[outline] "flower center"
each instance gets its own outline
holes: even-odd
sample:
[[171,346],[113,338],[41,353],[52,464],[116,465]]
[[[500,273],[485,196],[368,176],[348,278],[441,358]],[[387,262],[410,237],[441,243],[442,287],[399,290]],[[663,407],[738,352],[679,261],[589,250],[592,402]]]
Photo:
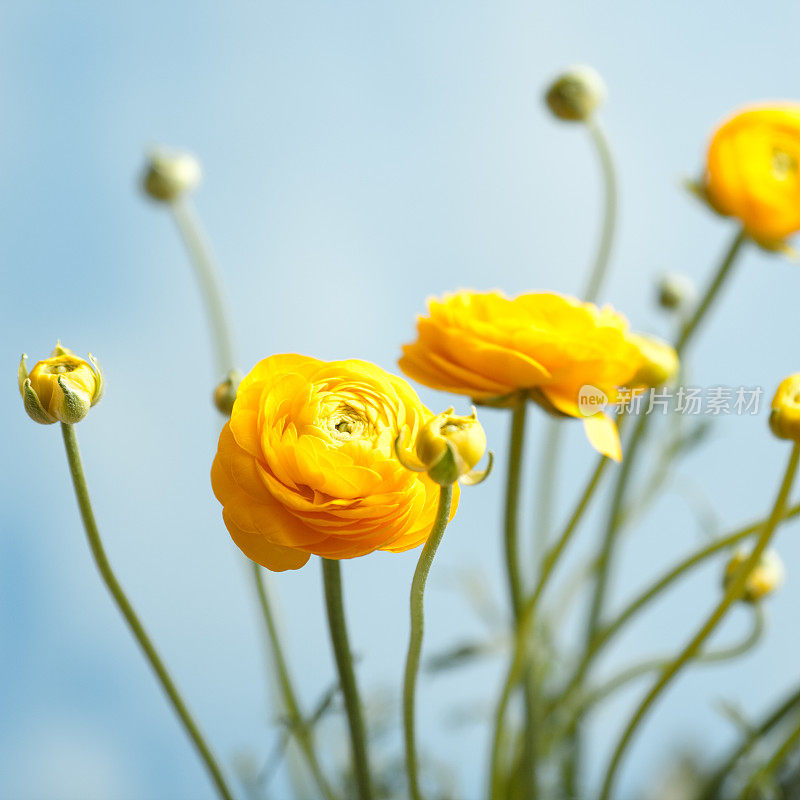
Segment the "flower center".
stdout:
[[335,440],[344,441],[366,438],[371,432],[371,426],[364,413],[346,404],[340,404],[328,418],[326,422],[329,433]]
[[772,170],[774,177],[778,180],[785,180],[798,172],[798,161],[796,157],[790,153],[775,146],[772,153]]

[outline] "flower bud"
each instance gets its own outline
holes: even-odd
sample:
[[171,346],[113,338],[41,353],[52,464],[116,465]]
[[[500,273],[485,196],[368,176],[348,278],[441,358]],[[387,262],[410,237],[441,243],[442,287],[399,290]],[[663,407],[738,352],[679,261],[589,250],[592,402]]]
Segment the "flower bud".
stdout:
[[779,438],[792,440],[800,443],[800,372],[785,378],[778,387],[771,405],[772,410],[769,419],[769,424],[773,434]]
[[554,115],[560,119],[568,121],[586,121],[591,117],[596,108],[604,102],[607,96],[607,89],[603,80],[596,70],[588,66],[575,66],[562,73],[550,86],[545,96],[547,104]]
[[670,310],[686,311],[695,305],[697,292],[694,283],[686,276],[682,274],[669,272],[664,274],[660,279],[657,285],[657,297],[660,307]]
[[[785,570],[782,562],[776,551],[768,550],[763,553],[755,566],[748,576],[741,599],[746,602],[755,603],[774,592],[782,586],[785,578]],[[739,570],[748,559],[750,554],[748,550],[740,548],[734,554],[726,566],[723,578],[723,588],[727,589]]]
[[195,189],[201,180],[201,168],[199,163],[193,155],[186,153],[157,150],[149,156],[145,171],[142,180],[142,186],[146,194],[157,201],[170,202]]
[[474,407],[470,416],[457,416],[452,408],[432,418],[420,428],[415,443],[416,462],[409,454],[402,454],[399,436],[396,445],[397,455],[403,465],[414,471],[427,473],[430,478],[441,485],[450,485],[460,480],[467,484],[479,483],[487,477],[492,465],[493,456],[489,452],[489,464],[486,470],[477,473],[473,469],[483,456],[487,444],[485,432],[477,417]]
[[236,396],[239,384],[242,379],[242,373],[238,370],[231,370],[224,381],[223,381],[215,388],[213,396],[214,403],[217,409],[227,417],[231,416],[233,406]]
[[636,387],[654,387],[661,386],[669,382],[675,375],[679,368],[679,359],[674,347],[655,337],[638,334],[630,334],[629,337],[639,349],[642,359],[641,365],[631,380],[631,384]]
[[96,359],[90,354],[88,363],[58,343],[48,359],[38,361],[28,373],[26,361],[27,356],[23,354],[18,371],[18,384],[26,412],[33,420],[42,424],[51,424],[59,421],[68,424],[78,423],[102,397],[104,386],[102,372]]

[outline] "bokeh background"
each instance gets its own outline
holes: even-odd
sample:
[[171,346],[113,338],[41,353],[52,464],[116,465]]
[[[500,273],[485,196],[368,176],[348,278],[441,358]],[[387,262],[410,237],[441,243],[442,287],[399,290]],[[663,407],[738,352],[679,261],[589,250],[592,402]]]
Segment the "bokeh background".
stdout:
[[[167,212],[142,198],[136,186],[146,146],[157,143],[189,148],[202,159],[206,176],[196,200],[227,279],[244,368],[272,352],[295,351],[323,358],[362,357],[391,369],[428,295],[459,287],[580,291],[599,231],[600,185],[586,131],[550,119],[539,98],[548,79],[571,62],[591,63],[602,72],[611,90],[603,116],[620,162],[621,216],[613,272],[604,295],[642,329],[669,336],[670,322],[653,304],[653,283],[665,269],[683,271],[702,284],[733,233],[732,224],[714,217],[681,188],[682,178],[698,174],[710,129],[732,109],[757,99],[798,97],[797,3],[619,3],[431,2],[38,2],[4,2],[0,38],[0,270],[0,362],[5,370],[0,503],[0,795],[11,800],[165,800],[212,797],[206,777],[93,569],[72,495],[58,430],[28,422],[14,386],[19,353],[46,356],[58,337],[78,352],[96,352],[107,373],[108,395],[79,429],[91,488],[111,560],[216,749],[227,765],[264,763],[277,738],[261,629],[243,560],[227,536],[207,478],[220,420],[208,399],[214,376],[201,306],[184,253]],[[777,540],[790,574],[785,590],[769,603],[770,630],[761,648],[733,665],[688,669],[645,724],[623,767],[622,795],[640,798],[682,746],[712,758],[736,736],[718,703],[729,700],[753,716],[800,678],[796,615],[800,595],[798,526],[787,525]],[[768,397],[781,377],[797,369],[797,265],[750,248],[691,356],[695,381],[703,385],[764,386]],[[484,634],[487,630],[457,587],[464,574],[481,573],[501,610],[501,467],[486,485],[467,492],[440,554],[429,587],[426,653]],[[707,447],[681,463],[681,478],[703,492],[724,529],[765,513],[782,469],[787,447],[769,437],[764,410],[759,415],[716,419]],[[399,686],[407,638],[407,591],[417,554],[379,554],[344,564],[349,619],[362,687],[373,701]],[[459,797],[481,799],[489,731],[479,718],[494,702],[502,664],[490,659],[424,682],[420,691],[420,746],[452,766]],[[334,676],[315,562],[300,571],[275,576],[291,663],[308,707],[326,690]],[[693,509],[679,486],[663,495],[626,546],[611,591],[617,605],[702,538]],[[718,595],[718,563],[681,584],[606,655],[599,672],[679,645]],[[644,688],[638,683],[593,717],[590,773],[597,776],[621,723]],[[559,508],[562,517],[595,458],[577,426],[569,426]],[[505,453],[506,421],[502,411],[482,414],[494,450]],[[582,527],[578,552],[597,542],[604,501]],[[322,731],[330,764],[343,752],[333,720]],[[739,636],[748,622],[740,609],[720,631],[719,641]],[[285,769],[268,785],[271,798],[290,797]],[[531,460],[545,426],[542,414],[532,413]],[[421,390],[431,407],[444,407],[451,398]],[[383,749],[400,752],[396,731]]]

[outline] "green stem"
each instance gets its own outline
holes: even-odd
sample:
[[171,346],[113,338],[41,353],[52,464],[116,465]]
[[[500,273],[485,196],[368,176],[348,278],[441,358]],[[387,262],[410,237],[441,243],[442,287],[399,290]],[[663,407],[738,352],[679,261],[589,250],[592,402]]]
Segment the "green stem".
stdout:
[[522,607],[524,594],[519,564],[519,543],[518,539],[519,521],[519,506],[522,456],[523,452],[526,420],[527,402],[521,397],[513,408],[511,421],[505,507],[505,548],[507,579],[514,619],[518,618]]
[[756,742],[766,735],[787,716],[800,707],[800,688],[791,694],[757,726],[751,729],[739,744],[712,775],[705,785],[699,800],[715,800],[724,781],[733,771],[738,761],[753,747]]
[[613,157],[607,136],[598,118],[594,117],[586,123],[589,134],[595,147],[603,176],[604,194],[604,208],[601,235],[594,265],[584,293],[584,300],[594,302],[598,296],[608,269],[616,225],[617,213],[617,184]]
[[731,606],[740,599],[748,578],[771,539],[779,523],[784,516],[786,504],[800,459],[800,444],[794,444],[785,474],[771,513],[751,553],[725,591],[723,598],[683,651],[664,669],[659,678],[636,710],[621,737],[611,759],[599,800],[609,800],[620,763],[635,732],[655,702],[687,662],[693,658],[723,618]]
[[351,742],[354,774],[356,782],[359,800],[373,800],[365,730],[361,704],[357,687],[348,637],[344,612],[340,564],[338,560],[321,558],[328,624],[347,717]]
[[[652,658],[624,669],[605,683],[591,691],[580,701],[575,713],[581,714],[633,680],[644,675],[667,667],[672,658]],[[741,641],[723,648],[701,653],[694,659],[696,663],[710,664],[736,658],[748,652],[761,640],[765,628],[763,608],[757,603],[753,608],[753,626],[745,638]]]
[[797,747],[800,742],[800,724],[785,739],[766,763],[754,772],[746,784],[741,797],[748,798],[752,797],[751,791],[757,787],[764,784],[781,766],[785,760]]
[[288,669],[279,635],[264,582],[262,568],[256,563],[252,561],[251,566],[260,606],[267,631],[271,652],[278,678],[278,682],[291,733],[295,738],[307,762],[309,769],[320,792],[328,800],[336,800],[336,796],[324,776],[314,748],[313,737],[300,706]]
[[[527,402],[525,396],[520,394],[512,410],[507,477],[505,513],[505,553],[508,585],[515,627],[518,623],[524,599],[524,592],[519,564],[519,507],[522,457],[524,448]],[[535,688],[533,684],[534,677],[532,672],[524,682],[525,706],[525,720],[521,769],[523,788],[523,800],[534,800],[537,795],[536,760],[536,743],[533,721],[535,717]]]
[[562,420],[552,418],[547,420],[539,468],[537,473],[536,494],[536,510],[534,550],[534,556],[537,560],[546,548],[551,529],[557,489],[557,478],[559,471],[563,432]]
[[415,704],[416,680],[419,668],[424,625],[424,592],[429,571],[449,520],[452,501],[453,487],[449,485],[440,487],[438,511],[430,535],[423,548],[412,581],[410,593],[410,638],[405,670],[403,694],[403,714],[406,762],[411,800],[422,800],[422,795],[419,788],[415,730]]
[[712,304],[718,296],[719,292],[729,275],[743,244],[747,239],[747,235],[742,228],[737,233],[725,255],[714,277],[708,287],[701,301],[690,318],[684,326],[675,345],[676,352],[681,355],[700,326]]
[[224,778],[216,760],[178,691],[163,662],[116,578],[105,552],[92,507],[74,426],[62,423],[61,428],[68,462],[75,493],[88,542],[96,565],[104,583],[161,685],[182,725],[206,768],[219,796],[225,800],[232,800],[233,796]]
[[[601,650],[627,622],[673,584],[676,580],[720,551],[727,549],[760,531],[767,520],[761,520],[714,541],[684,559],[649,586],[620,612],[615,619],[599,630],[584,658],[564,691],[554,703],[560,705],[567,703],[583,681],[593,660]],[[781,523],[800,515],[800,503],[788,510]]]
[[224,298],[222,283],[217,265],[190,200],[182,198],[170,203],[174,218],[189,253],[190,258],[206,309],[209,325],[213,335],[216,358],[216,366],[220,377],[225,376],[237,366],[231,332],[230,317]]
[[[644,439],[650,415],[641,414],[628,447],[614,492],[611,512],[599,559],[600,569],[597,574],[594,593],[586,630],[585,651],[589,652],[598,627],[608,581],[608,573],[617,537],[616,527],[621,524],[624,510],[622,505],[631,471],[630,464],[634,461],[641,443]],[[722,287],[730,275],[735,262],[747,237],[743,230],[739,230],[733,240],[700,302],[683,327],[675,345],[678,356],[682,355],[719,294]],[[572,763],[568,771],[567,792],[575,793],[574,783],[581,746],[578,729],[572,734]]]
[[[585,302],[596,302],[607,274],[617,222],[618,197],[616,173],[613,156],[605,130],[597,117],[593,117],[586,124],[591,139],[599,162],[603,183],[603,213],[601,233],[593,264],[583,295]],[[563,428],[558,419],[550,419],[546,430],[537,486],[536,515],[537,553],[544,551],[552,524],[552,512],[555,505],[556,489],[556,477],[559,469]]]
[[589,649],[599,627],[600,619],[604,605],[611,572],[613,551],[619,532],[625,493],[637,452],[646,429],[647,414],[641,414],[638,418],[627,448],[628,452],[623,459],[614,491],[602,545],[596,564],[596,578],[586,632],[586,648]]
[[525,668],[529,640],[535,627],[535,613],[539,599],[545,588],[560,556],[563,552],[584,513],[605,469],[608,459],[601,458],[590,479],[575,510],[560,537],[548,552],[543,561],[541,575],[532,596],[525,602],[515,628],[514,650],[495,714],[495,722],[490,767],[490,797],[494,798],[498,795],[502,779],[500,759],[507,708],[514,688],[519,682]]

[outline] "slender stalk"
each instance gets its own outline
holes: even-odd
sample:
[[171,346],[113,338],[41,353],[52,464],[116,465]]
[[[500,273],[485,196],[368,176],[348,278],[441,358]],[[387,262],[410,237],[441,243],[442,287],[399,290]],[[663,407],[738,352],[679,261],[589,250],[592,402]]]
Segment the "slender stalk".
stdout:
[[[524,445],[527,405],[527,399],[521,394],[512,410],[507,477],[505,513],[505,553],[508,585],[515,627],[518,623],[523,604],[524,592],[519,564],[519,507],[522,457]],[[532,671],[524,682],[525,708],[525,720],[521,766],[523,789],[523,800],[535,800],[537,792],[535,736],[533,730],[535,697],[534,677]]]
[[[587,121],[586,126],[596,153],[602,176],[603,190],[603,211],[601,233],[593,263],[582,297],[586,302],[596,302],[607,274],[617,222],[618,195],[615,165],[608,138],[598,117],[592,117]],[[545,433],[540,470],[538,474],[536,510],[537,553],[544,551],[552,524],[552,512],[555,505],[556,489],[556,477],[559,470],[563,431],[558,419],[550,419]]]
[[[600,686],[590,691],[579,703],[576,713],[581,714],[633,680],[646,674],[666,668],[673,659],[664,657],[660,658],[652,658],[626,668]],[[760,604],[753,605],[753,626],[742,641],[719,649],[702,652],[695,657],[695,663],[711,664],[733,659],[743,655],[756,646],[763,636],[765,626],[764,611]]]
[[[221,274],[209,243],[191,201],[185,197],[180,197],[169,204],[181,237],[185,244],[206,311],[207,321],[215,354],[215,367],[220,377],[227,375],[237,367],[230,314],[225,298]],[[313,745],[313,738],[308,730],[291,683],[273,613],[270,607],[262,573],[258,565],[252,562],[251,573],[270,642],[284,704],[293,731],[320,792],[328,800],[335,797],[322,772]]]
[[613,552],[619,532],[622,515],[625,492],[638,449],[645,432],[648,416],[642,413],[638,418],[619,472],[619,476],[615,486],[602,545],[596,565],[596,578],[586,633],[586,646],[588,650],[597,632],[600,622],[600,617],[605,601],[612,565]]
[[683,327],[675,345],[676,352],[681,355],[695,334],[711,306],[718,296],[721,288],[729,276],[742,246],[747,239],[747,235],[742,228],[737,233],[727,251],[714,277],[708,287],[701,301],[688,321]]
[[767,734],[790,714],[800,708],[800,688],[793,692],[757,726],[749,731],[742,741],[722,763],[712,775],[705,785],[699,800],[715,800],[724,781],[733,771],[738,761],[753,747],[755,743]]
[[519,506],[522,456],[524,444],[527,404],[525,398],[520,398],[513,408],[511,421],[505,507],[505,551],[508,587],[515,621],[520,613],[523,602],[524,593],[519,565]]
[[800,458],[800,444],[794,444],[787,468],[771,513],[756,543],[747,560],[738,571],[726,590],[723,598],[683,651],[664,669],[659,678],[634,713],[617,745],[610,762],[599,800],[608,800],[614,785],[619,765],[635,732],[655,702],[687,662],[694,657],[733,604],[740,599],[748,578],[771,539],[785,512],[786,503],[794,480]]
[[553,510],[556,504],[557,478],[560,468],[562,444],[564,431],[562,421],[556,418],[551,418],[547,420],[540,460],[536,477],[534,558],[538,559],[547,546],[552,526]]
[[603,176],[604,198],[603,220],[600,239],[593,268],[584,293],[584,299],[593,303],[599,294],[606,275],[612,249],[617,217],[617,185],[614,161],[609,142],[601,122],[596,116],[587,121],[586,126],[595,148]]
[[339,561],[323,558],[322,563],[323,580],[329,629],[347,717],[351,742],[354,774],[356,782],[359,800],[373,800],[365,730],[361,703],[357,687],[348,637],[344,612],[340,566]]
[[252,570],[260,607],[264,619],[278,681],[291,732],[294,736],[306,760],[308,767],[321,794],[327,800],[335,800],[336,796],[324,776],[314,748],[313,737],[301,708],[291,679],[274,617],[272,611],[263,578],[261,566],[252,561]]
[[225,301],[222,283],[214,257],[190,200],[182,197],[170,203],[176,224],[187,248],[206,310],[215,350],[216,366],[219,376],[223,376],[236,367],[229,312]]
[[[763,528],[767,520],[761,520],[715,540],[681,561],[639,594],[619,613],[615,619],[599,630],[572,679],[568,683],[562,694],[547,709],[553,711],[553,706],[566,704],[582,682],[593,660],[599,652],[630,619],[656,599],[678,579],[720,551],[727,549],[753,535]],[[800,503],[787,511],[780,523],[787,521],[800,514]]]
[[[628,482],[632,473],[629,465],[635,460],[639,447],[644,439],[650,415],[641,414],[628,447],[614,492],[611,514],[598,561],[600,567],[595,578],[595,587],[586,629],[585,652],[589,651],[597,631],[604,603],[609,571],[617,538],[616,527],[621,524],[624,510],[623,503]],[[682,328],[675,345],[676,352],[681,356],[697,331],[730,275],[735,262],[747,237],[740,228],[727,250],[700,302]],[[572,733],[572,749],[571,764],[567,772],[566,791],[575,795],[575,783],[581,747],[579,731]]]
[[62,423],[61,428],[72,481],[83,524],[92,555],[105,585],[161,685],[192,744],[203,762],[219,796],[225,800],[232,800],[233,795],[228,786],[216,759],[181,696],[167,669],[116,578],[105,552],[92,507],[74,426]]
[[584,513],[605,469],[608,459],[601,458],[590,479],[575,510],[560,537],[548,552],[543,561],[541,575],[532,596],[525,602],[516,625],[513,654],[495,714],[495,723],[490,766],[490,797],[495,798],[499,792],[502,778],[500,761],[505,717],[510,699],[514,688],[520,681],[525,667],[529,640],[535,625],[535,614],[538,601],[546,586],[557,562],[569,541]]
[[439,504],[436,517],[430,535],[423,548],[412,581],[410,593],[410,638],[405,670],[403,694],[403,713],[406,763],[411,800],[422,800],[422,795],[419,788],[415,730],[415,706],[416,680],[419,668],[424,626],[424,592],[429,571],[449,520],[452,501],[453,486],[440,486]]
[[763,785],[780,767],[788,756],[797,748],[800,743],[800,725],[798,725],[784,740],[767,762],[753,773],[747,782],[741,797],[748,798],[752,796],[750,792],[759,786]]

